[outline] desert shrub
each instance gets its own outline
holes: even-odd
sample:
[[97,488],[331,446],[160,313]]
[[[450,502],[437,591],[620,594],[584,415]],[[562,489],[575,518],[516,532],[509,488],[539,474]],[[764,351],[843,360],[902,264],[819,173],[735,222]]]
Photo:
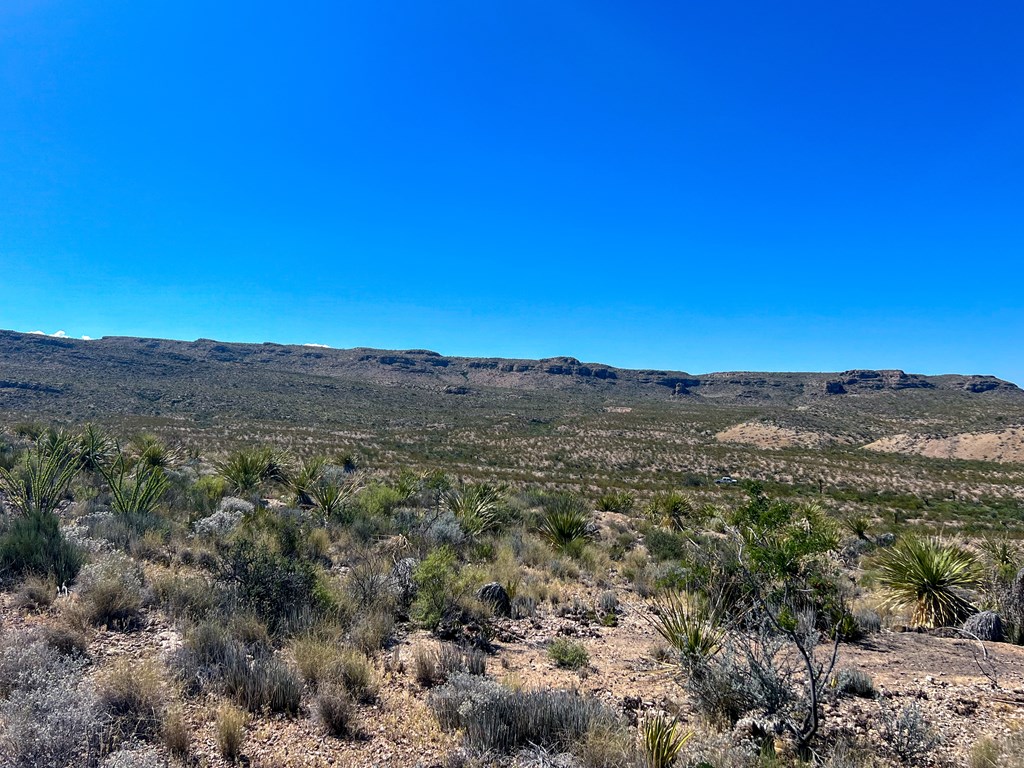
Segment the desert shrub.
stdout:
[[192,527],[195,534],[201,537],[218,537],[225,536],[236,528],[241,522],[245,515],[252,513],[254,508],[253,504],[237,497],[226,497],[220,501],[214,513],[195,522]]
[[879,702],[881,729],[888,748],[900,761],[907,765],[921,765],[924,760],[941,742],[940,736],[928,723],[916,702],[912,702],[897,710],[890,709],[884,702]]
[[14,599],[14,604],[18,607],[23,609],[40,610],[51,605],[56,597],[57,586],[51,578],[42,578],[38,576],[28,576],[19,586]]
[[571,494],[558,494],[547,501],[539,525],[539,532],[555,550],[577,556],[582,551],[583,545],[593,537],[589,511],[582,500]]
[[151,525],[152,517],[158,504],[169,487],[169,480],[161,465],[141,461],[131,467],[124,458],[119,456],[112,466],[101,470],[109,488],[111,509],[130,529],[140,532]]
[[977,561],[974,555],[954,543],[935,538],[906,537],[882,553],[877,562],[877,583],[887,593],[886,604],[895,607],[913,607],[912,623],[926,627],[957,626],[976,610],[961,591],[976,585],[980,575]]
[[80,549],[66,539],[61,530],[57,516],[51,511],[32,510],[11,519],[0,537],[0,574],[5,571],[14,575],[33,575],[52,578],[58,583],[65,583],[74,580],[86,559]]
[[577,761],[582,768],[638,768],[638,758],[634,736],[623,722],[599,722],[591,726],[582,740],[573,750]]
[[413,579],[416,586],[416,597],[412,606],[412,616],[422,626],[429,629],[435,629],[443,619],[454,611],[463,592],[463,586],[459,577],[458,561],[454,552],[449,547],[442,547],[432,552],[418,564],[413,574]]
[[462,729],[464,741],[472,751],[510,754],[519,748],[531,745],[567,751],[579,743],[588,732],[602,723],[613,723],[616,719],[612,712],[598,702],[572,692],[557,690],[520,691],[506,688],[484,677],[459,674],[431,692],[427,702],[444,730]]
[[1002,737],[984,736],[978,739],[972,747],[969,757],[969,768],[1024,768],[1024,732],[1018,730]]
[[870,675],[856,668],[845,668],[840,670],[837,676],[835,688],[837,693],[863,698],[874,698],[877,694],[873,681]]
[[165,768],[166,762],[155,748],[144,746],[134,746],[121,749],[108,755],[100,764],[100,768]]
[[80,604],[89,622],[95,625],[104,625],[126,629],[134,627],[140,618],[143,582],[141,569],[131,558],[119,553],[114,553],[83,568],[79,581]]
[[316,710],[322,724],[329,734],[337,738],[346,738],[354,735],[356,708],[348,692],[342,685],[328,685],[318,693],[316,700]]
[[0,645],[0,763],[6,768],[65,768],[69,765],[91,765],[97,758],[103,721],[92,686],[83,680],[84,659],[64,655],[26,634],[8,635]]
[[646,717],[640,727],[641,742],[647,768],[668,768],[675,764],[682,749],[693,734],[692,732],[683,732],[679,727],[678,717],[670,719],[662,714]]
[[221,559],[220,578],[233,588],[241,605],[261,619],[274,634],[284,631],[297,622],[324,613],[330,608],[331,600],[319,582],[318,570],[312,563],[272,550],[248,539],[240,539],[225,551]]
[[199,514],[209,514],[216,509],[227,491],[227,485],[222,477],[215,475],[203,475],[196,478],[186,489],[185,494],[187,507],[193,512]]
[[163,573],[152,578],[150,585],[154,596],[160,608],[175,619],[200,620],[211,614],[220,604],[221,596],[217,587],[208,578],[198,575]]
[[148,739],[159,733],[166,705],[166,692],[159,672],[153,663],[120,662],[102,675],[98,685],[98,704],[109,720],[106,730],[114,743],[122,743],[135,739]]
[[59,653],[66,656],[79,656],[83,657],[87,654],[88,640],[84,632],[80,627],[74,626],[64,620],[56,623],[49,623],[41,627],[39,631],[39,637],[45,644]]
[[341,685],[355,701],[370,702],[376,698],[377,686],[373,669],[367,656],[357,649],[338,645],[337,640],[308,635],[296,640],[292,647],[297,666],[302,677],[314,691],[325,685]]
[[449,643],[443,643],[435,648],[422,643],[413,650],[413,674],[417,681],[425,687],[432,687],[445,682],[456,674],[483,675],[486,670],[486,656],[478,649],[465,649]]
[[687,538],[678,532],[670,531],[655,527],[651,527],[646,533],[644,543],[651,557],[657,561],[674,560],[681,560],[687,555]]
[[356,498],[359,507],[364,514],[371,518],[384,517],[389,515],[406,501],[407,495],[397,489],[381,484],[371,484],[362,490]]
[[183,761],[187,761],[192,753],[193,745],[193,734],[181,708],[175,708],[168,711],[164,718],[161,729],[161,741],[171,754]]
[[863,636],[880,633],[882,624],[881,618],[877,612],[869,609],[858,609],[851,614],[856,624],[858,635]]
[[597,510],[620,513],[626,514],[632,510],[635,503],[635,495],[627,491],[612,491],[602,494],[597,501]]
[[551,642],[547,649],[547,655],[558,667],[567,669],[576,670],[583,668],[589,663],[589,656],[582,643],[565,638],[558,638]]
[[354,558],[343,585],[344,589],[360,609],[366,610],[381,609],[389,612],[395,609],[399,598],[399,583],[394,574],[390,563],[382,557],[370,554],[360,554]]
[[0,466],[0,489],[20,516],[50,517],[64,497],[80,466],[76,441],[66,432],[51,432],[40,435],[31,449],[24,454],[16,465],[9,469]]
[[222,756],[227,759],[234,762],[240,757],[245,734],[245,728],[248,720],[246,713],[231,704],[223,704],[218,709],[215,716],[217,743]]

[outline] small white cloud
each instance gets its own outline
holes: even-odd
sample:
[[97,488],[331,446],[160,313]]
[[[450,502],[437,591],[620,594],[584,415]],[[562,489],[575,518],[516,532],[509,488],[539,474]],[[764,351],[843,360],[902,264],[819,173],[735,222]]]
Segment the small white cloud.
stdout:
[[53,337],[58,338],[67,338],[67,333],[63,330],[59,330],[52,334]]
[[[47,336],[55,338],[72,338],[63,330],[59,330],[54,333],[50,334],[40,330],[34,330],[34,331],[27,332],[31,335],[38,335]],[[82,339],[89,339],[91,338],[83,335]]]
[[87,335],[80,336],[82,340],[92,340],[92,337],[91,337]]
[[326,348],[331,348],[329,345],[313,343],[306,343],[301,346],[307,347]]
[[48,335],[44,332],[40,330],[37,330],[28,332],[31,335],[41,335],[45,336]]

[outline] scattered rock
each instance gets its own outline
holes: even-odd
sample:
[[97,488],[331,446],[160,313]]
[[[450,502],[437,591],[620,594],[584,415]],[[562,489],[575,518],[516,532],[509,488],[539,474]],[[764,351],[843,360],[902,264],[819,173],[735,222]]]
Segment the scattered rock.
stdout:
[[971,633],[983,641],[1002,642],[1004,638],[1003,622],[998,614],[992,611],[982,611],[968,618],[963,625],[964,631]]
[[477,594],[478,598],[492,606],[495,614],[499,616],[507,617],[511,615],[511,601],[507,592],[503,586],[497,582],[491,582],[481,587]]

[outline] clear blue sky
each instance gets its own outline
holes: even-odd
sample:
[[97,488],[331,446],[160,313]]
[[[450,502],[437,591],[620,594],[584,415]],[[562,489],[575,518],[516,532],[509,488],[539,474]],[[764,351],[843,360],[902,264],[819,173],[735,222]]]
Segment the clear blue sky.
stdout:
[[433,349],[450,354],[539,357],[562,354],[625,366],[689,370],[831,370],[855,367],[900,367],[911,371],[992,373],[1024,384],[1024,5],[1019,2],[615,2],[602,0],[234,3],[149,0],[3,0],[0,11],[0,327],[94,336],[125,335]]

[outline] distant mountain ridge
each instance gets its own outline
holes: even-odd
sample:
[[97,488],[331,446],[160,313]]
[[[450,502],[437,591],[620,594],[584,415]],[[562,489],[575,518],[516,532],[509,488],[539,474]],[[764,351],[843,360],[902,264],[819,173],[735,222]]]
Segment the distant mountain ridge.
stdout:
[[1014,384],[992,376],[955,374],[927,376],[895,370],[850,370],[842,372],[723,372],[695,375],[679,371],[622,368],[565,357],[538,359],[472,358],[441,355],[429,350],[336,349],[318,346],[234,343],[200,339],[193,342],[129,337],[107,337],[85,341],[0,330],[0,405],[14,393],[42,397],[73,393],[78,377],[91,372],[113,382],[119,376],[145,380],[150,388],[179,377],[193,382],[204,373],[215,379],[251,371],[263,377],[272,372],[390,386],[398,385],[436,389],[452,395],[467,394],[475,388],[531,390],[576,390],[629,398],[670,397],[718,402],[772,402],[780,405],[821,398],[840,398],[858,394],[915,390],[1024,398],[1024,393]]

